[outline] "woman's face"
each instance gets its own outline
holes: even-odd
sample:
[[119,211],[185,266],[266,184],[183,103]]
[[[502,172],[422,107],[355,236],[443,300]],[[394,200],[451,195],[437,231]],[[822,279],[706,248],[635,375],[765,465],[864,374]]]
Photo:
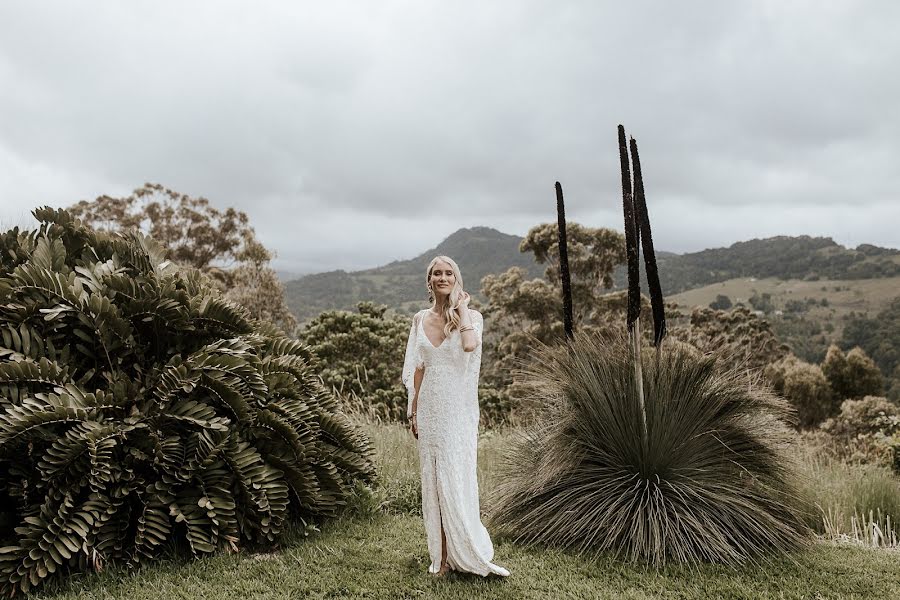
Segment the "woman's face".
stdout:
[[453,271],[450,265],[443,261],[437,261],[434,266],[431,273],[430,283],[435,297],[449,295],[456,281]]

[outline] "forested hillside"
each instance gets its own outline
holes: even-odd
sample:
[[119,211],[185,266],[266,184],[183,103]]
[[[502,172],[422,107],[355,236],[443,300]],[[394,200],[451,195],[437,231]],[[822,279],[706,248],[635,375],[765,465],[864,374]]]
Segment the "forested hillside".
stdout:
[[872,279],[816,280],[740,277],[695,288],[677,294],[669,295],[667,299],[685,307],[706,306],[725,309],[741,305],[761,311],[770,322],[779,339],[789,345],[794,353],[804,360],[817,363],[822,361],[830,344],[841,342],[844,329],[851,321],[866,316],[872,317],[888,307],[900,294],[900,277],[887,277]]
[[[357,302],[370,300],[400,310],[408,310],[424,301],[424,270],[429,260],[437,254],[450,255],[461,265],[467,289],[480,299],[481,278],[490,273],[501,273],[513,266],[525,267],[531,277],[541,277],[545,267],[534,262],[531,254],[520,253],[518,248],[522,238],[485,227],[459,229],[438,245],[409,260],[396,261],[380,267],[355,272],[335,271],[308,275],[285,283],[287,304],[302,323],[329,309],[351,309]],[[900,276],[900,250],[863,244],[854,249],[846,248],[827,238],[781,236],[735,243],[729,247],[684,254],[657,252],[659,271],[664,293],[670,295],[706,285],[743,277],[813,280],[821,279],[857,280]],[[616,287],[625,286],[625,272],[621,267],[615,274]]]
[[357,302],[370,300],[400,310],[421,306],[425,299],[425,270],[430,260],[436,255],[448,255],[456,260],[463,271],[465,288],[480,300],[481,279],[489,273],[500,273],[513,266],[525,268],[532,277],[540,277],[545,267],[534,262],[532,255],[519,253],[521,237],[502,233],[494,229],[485,227],[472,227],[458,230],[436,246],[409,260],[397,261],[376,268],[348,273],[341,270],[310,275],[285,283],[285,292],[288,305],[302,323],[329,309],[351,309]]
[[[824,279],[858,280],[900,276],[900,250],[863,244],[854,249],[839,245],[830,238],[803,236],[796,237],[780,236],[735,243],[727,248],[719,248],[684,254],[658,253],[658,261],[661,284],[665,294],[674,294],[709,284],[742,277],[813,280]],[[616,274],[616,286],[625,286],[626,272],[621,267]]]

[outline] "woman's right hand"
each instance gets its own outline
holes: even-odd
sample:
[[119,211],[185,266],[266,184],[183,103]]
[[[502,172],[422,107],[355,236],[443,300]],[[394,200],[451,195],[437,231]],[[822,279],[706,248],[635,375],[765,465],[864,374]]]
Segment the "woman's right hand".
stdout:
[[410,419],[410,430],[413,435],[415,439],[418,439],[418,430],[416,417],[414,414]]
[[460,291],[458,303],[454,308],[458,311],[462,311],[463,307],[468,308],[468,305],[471,299],[470,293],[464,291]]

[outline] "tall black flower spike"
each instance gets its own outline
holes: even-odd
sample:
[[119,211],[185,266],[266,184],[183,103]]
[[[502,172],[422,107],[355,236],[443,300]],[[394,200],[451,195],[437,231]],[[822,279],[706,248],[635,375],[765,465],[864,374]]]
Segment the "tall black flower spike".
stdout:
[[555,186],[557,203],[558,225],[558,235],[560,270],[564,316],[564,327],[567,340],[571,340],[573,336],[573,312],[571,286],[566,233],[566,224],[563,191],[561,185],[557,180]]
[[[663,296],[660,283],[645,196],[640,162],[636,140],[632,137],[630,141],[630,147],[634,181],[634,191],[633,198],[635,218],[638,226],[638,234],[643,252],[651,303],[654,327],[654,345],[658,348],[666,334],[666,326]],[[620,128],[620,140],[624,132]]]
[[641,306],[639,272],[639,245],[640,233],[636,220],[633,192],[624,127],[619,124],[618,129],[620,160],[622,179],[623,207],[625,224],[626,252],[628,267],[628,289],[627,328],[633,356],[634,374],[634,385],[636,390],[641,418],[643,449],[648,447],[648,430],[641,359],[641,336],[640,313]]
[[619,125],[618,130],[620,162],[622,182],[623,206],[625,228],[628,286],[627,327],[630,332],[640,315],[639,249],[639,230],[636,222],[629,159],[624,127]]

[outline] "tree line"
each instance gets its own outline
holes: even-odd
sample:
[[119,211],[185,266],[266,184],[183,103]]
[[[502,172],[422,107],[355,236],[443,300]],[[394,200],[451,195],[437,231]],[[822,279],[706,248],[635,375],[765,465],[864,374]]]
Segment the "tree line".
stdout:
[[[245,306],[254,317],[268,320],[307,343],[321,362],[323,383],[348,399],[387,419],[402,418],[405,399],[394,370],[401,361],[409,317],[370,301],[358,303],[355,310],[326,310],[300,328],[285,302],[284,289],[270,265],[272,254],[257,240],[246,214],[234,209],[217,210],[207,200],[178,193],[157,184],[147,184],[122,199],[104,196],[72,206],[72,213],[97,228],[142,229],[167,244],[172,260],[199,269],[229,298]],[[686,312],[673,305],[666,306],[671,338],[704,351],[717,351],[734,365],[759,370],[794,403],[803,425],[818,423],[838,410],[847,388],[825,382],[825,372],[842,348],[849,351],[848,360],[858,367],[861,352],[881,377],[881,388],[868,391],[896,399],[900,389],[900,347],[900,299],[873,320],[858,316],[848,324],[840,348],[830,349],[822,366],[802,360],[781,341],[769,322],[743,306],[733,307],[724,295],[710,306]],[[516,373],[526,365],[534,344],[558,344],[564,337],[563,331],[556,223],[534,226],[521,241],[519,251],[545,267],[543,277],[533,277],[520,266],[483,277],[479,291],[484,302],[474,301],[490,323],[485,340],[480,397],[484,421],[491,424],[528,417],[527,392],[517,382]],[[625,293],[616,290],[616,275],[624,262],[624,237],[616,230],[571,224],[567,227],[575,327],[582,331],[607,331],[620,326],[625,308]],[[688,255],[698,265],[710,267],[713,255],[718,266],[736,274],[762,274],[781,267],[786,278],[820,265],[851,265],[867,259],[890,259],[893,251],[866,246],[848,254],[828,238],[799,237],[746,242],[731,246],[725,260],[717,250]],[[765,295],[751,299],[754,310],[765,308]],[[672,270],[660,258],[660,271],[663,276]],[[782,261],[770,260],[780,254]]]

